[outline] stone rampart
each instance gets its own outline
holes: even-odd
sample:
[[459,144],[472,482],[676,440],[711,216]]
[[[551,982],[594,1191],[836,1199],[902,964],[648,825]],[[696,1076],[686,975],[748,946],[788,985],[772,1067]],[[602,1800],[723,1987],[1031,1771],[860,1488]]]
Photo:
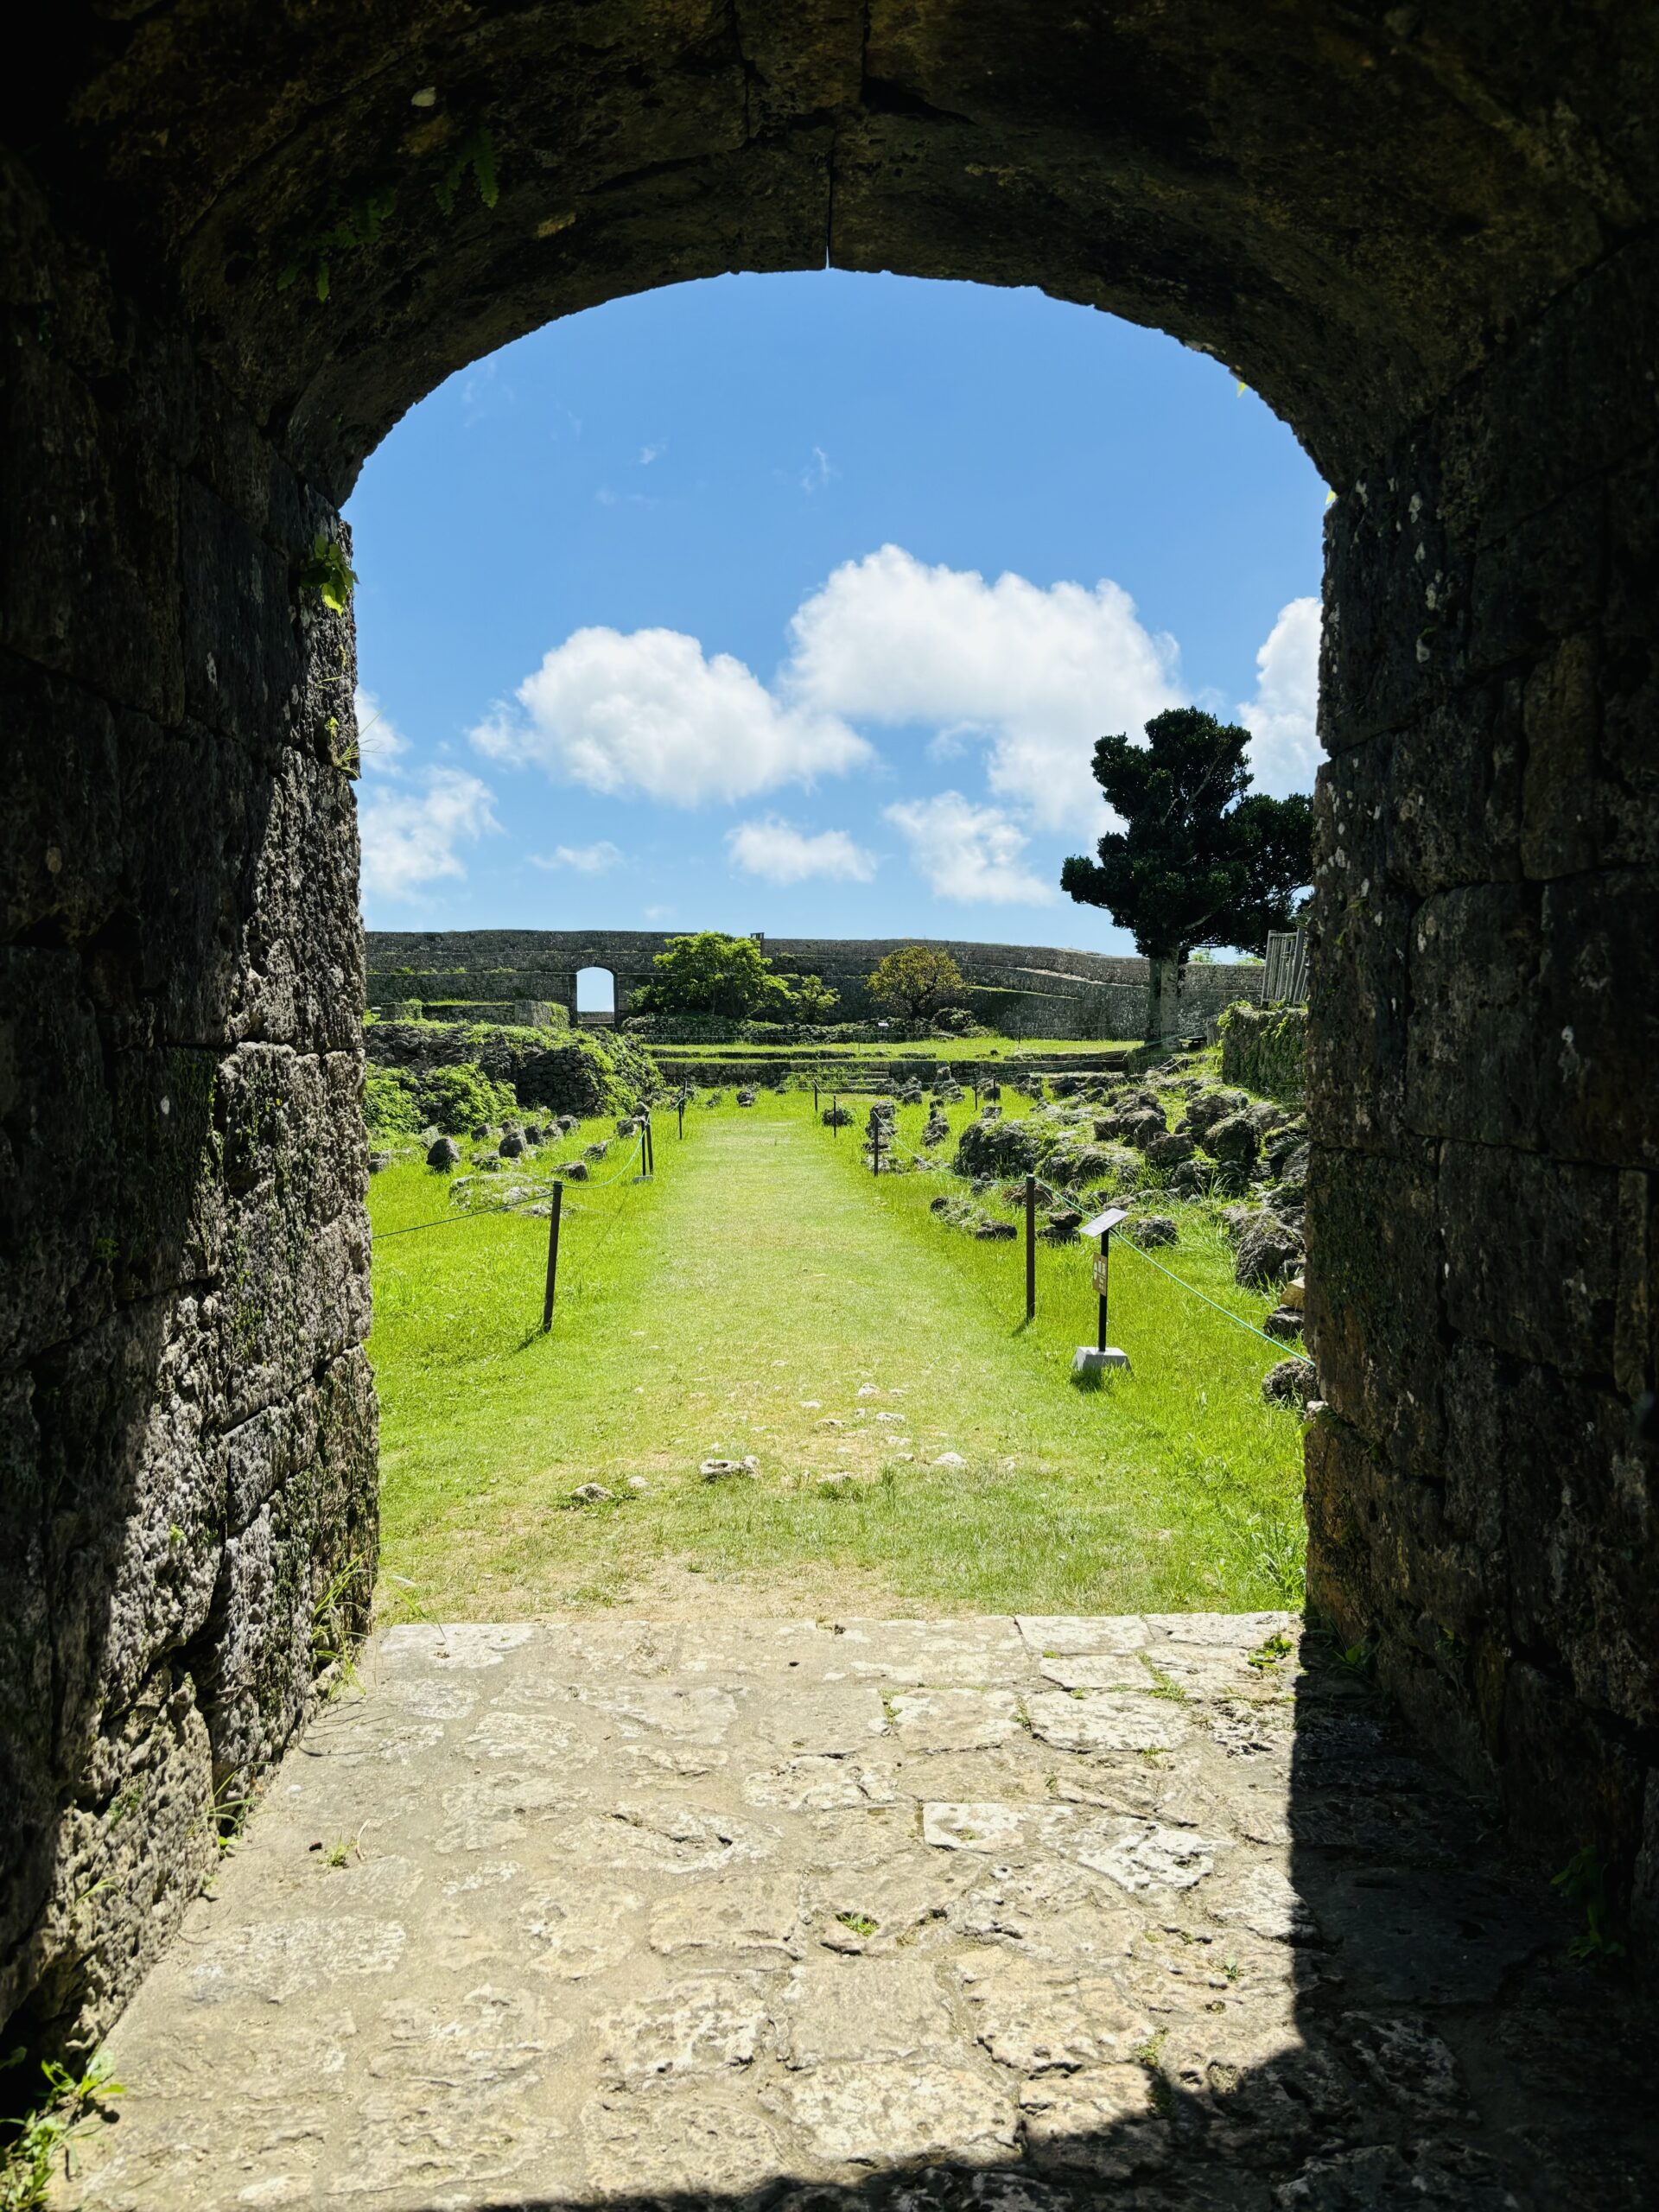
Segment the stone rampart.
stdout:
[[[1134,1038],[1145,1034],[1148,1000],[1147,960],[1073,949],[949,940],[762,938],[765,951],[782,974],[819,976],[839,993],[838,1020],[860,1020],[875,1012],[867,978],[887,953],[918,941],[953,957],[969,984],[968,1001],[981,1020],[1014,1033],[1072,1038]],[[368,932],[367,1004],[378,1010],[405,1003],[538,999],[563,1006],[575,1019],[576,974],[589,968],[607,970],[613,977],[618,1015],[624,1014],[676,932],[475,931],[454,932]],[[1193,963],[1184,972],[1177,1026],[1201,1028],[1227,1003],[1259,994],[1262,969],[1255,963]]]

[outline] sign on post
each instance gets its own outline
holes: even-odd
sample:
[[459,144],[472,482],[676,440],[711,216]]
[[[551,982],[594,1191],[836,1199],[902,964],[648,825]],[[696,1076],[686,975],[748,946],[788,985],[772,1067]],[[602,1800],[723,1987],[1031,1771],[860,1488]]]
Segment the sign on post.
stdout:
[[1092,1264],[1092,1280],[1098,1300],[1097,1342],[1094,1346],[1078,1346],[1075,1352],[1071,1369],[1074,1374],[1098,1374],[1108,1369],[1129,1367],[1128,1355],[1108,1344],[1110,1241],[1111,1231],[1128,1217],[1126,1208],[1109,1209],[1081,1226],[1079,1236],[1100,1237],[1100,1249]]

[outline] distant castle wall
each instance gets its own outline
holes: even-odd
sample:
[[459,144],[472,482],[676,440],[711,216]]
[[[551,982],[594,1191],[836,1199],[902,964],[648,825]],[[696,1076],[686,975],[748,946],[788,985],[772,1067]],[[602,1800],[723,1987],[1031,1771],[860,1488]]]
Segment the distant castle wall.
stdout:
[[[1149,964],[1141,957],[1104,955],[1073,949],[949,940],[766,938],[764,950],[782,974],[817,974],[841,995],[837,1019],[858,1020],[874,1012],[866,980],[885,956],[906,944],[922,943],[951,955],[970,986],[970,1003],[981,1019],[1011,1033],[1077,1038],[1139,1037],[1146,1031]],[[576,976],[583,969],[603,969],[613,976],[619,1021],[652,973],[653,961],[677,931],[371,931],[366,936],[368,1005],[381,1011],[409,1004],[543,1001],[564,1008],[575,1022]],[[1256,963],[1193,964],[1185,971],[1176,1026],[1197,1031],[1233,1000],[1259,998],[1262,970]]]

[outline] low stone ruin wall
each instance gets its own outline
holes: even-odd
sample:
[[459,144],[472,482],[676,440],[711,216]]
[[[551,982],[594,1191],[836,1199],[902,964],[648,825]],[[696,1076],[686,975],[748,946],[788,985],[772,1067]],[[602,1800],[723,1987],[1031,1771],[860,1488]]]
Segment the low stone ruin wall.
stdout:
[[1300,1103],[1306,1088],[1306,1010],[1302,1006],[1262,1008],[1238,1004],[1224,1011],[1220,1022],[1223,1080],[1285,1103]]

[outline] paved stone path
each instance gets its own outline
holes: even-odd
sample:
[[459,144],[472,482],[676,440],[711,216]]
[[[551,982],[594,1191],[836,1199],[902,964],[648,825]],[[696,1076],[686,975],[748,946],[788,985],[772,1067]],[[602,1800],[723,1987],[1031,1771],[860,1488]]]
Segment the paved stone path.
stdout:
[[362,1674],[285,1761],[244,1841],[111,2040],[123,2116],[88,2137],[70,2202],[93,2207],[492,2207],[733,2202],[812,2212],[1230,2208],[1296,2212],[1647,2207],[1658,2201],[1647,2108],[1654,2053],[1619,1973],[1569,1962],[1567,1910],[1494,1861],[1476,1808],[1402,1749],[1365,1688],[1281,1615],[1081,1619],[399,1627],[377,1639]]

